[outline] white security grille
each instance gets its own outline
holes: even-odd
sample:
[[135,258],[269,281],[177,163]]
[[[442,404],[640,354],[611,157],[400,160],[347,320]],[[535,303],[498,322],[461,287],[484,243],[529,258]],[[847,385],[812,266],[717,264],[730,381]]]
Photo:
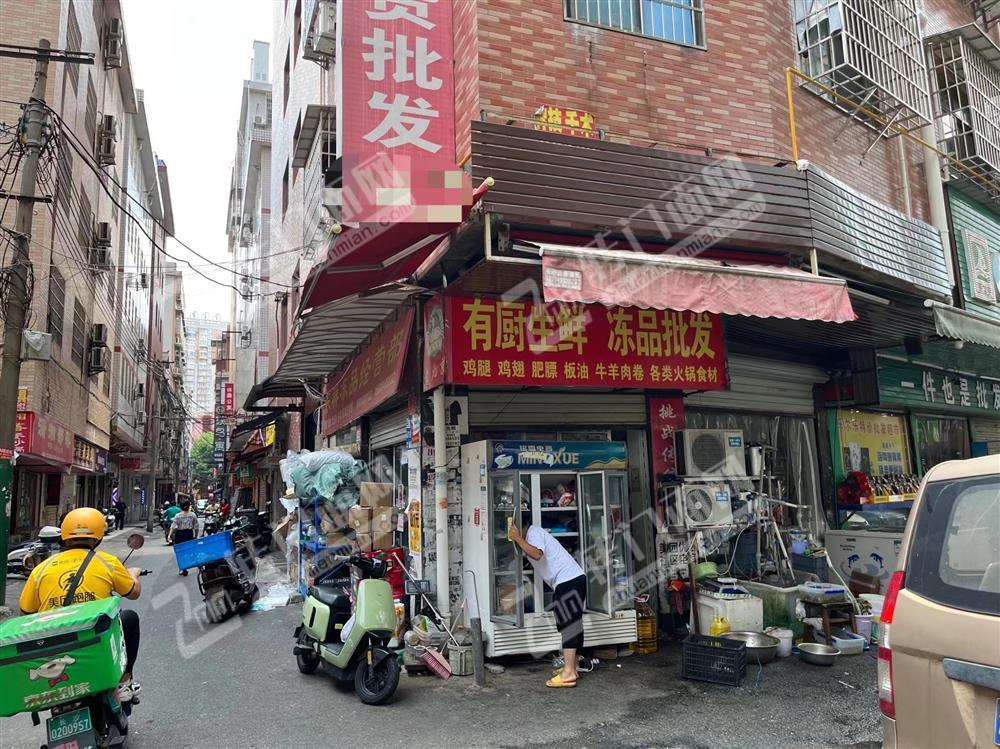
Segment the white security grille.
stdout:
[[1000,49],[975,26],[970,25],[931,37],[928,41],[928,61],[933,89],[932,93],[939,145],[944,152],[964,165],[965,171],[949,161],[947,167],[950,178],[971,182],[994,198],[1000,196]]
[[684,45],[701,47],[705,45],[703,0],[566,0],[566,18],[573,21],[595,25]]
[[920,33],[917,0],[793,0],[800,65],[804,72],[851,101],[853,105],[832,98],[834,104],[880,132],[886,129],[884,125],[858,111],[861,106],[908,130],[919,128],[930,121],[930,107],[926,81],[926,69]]

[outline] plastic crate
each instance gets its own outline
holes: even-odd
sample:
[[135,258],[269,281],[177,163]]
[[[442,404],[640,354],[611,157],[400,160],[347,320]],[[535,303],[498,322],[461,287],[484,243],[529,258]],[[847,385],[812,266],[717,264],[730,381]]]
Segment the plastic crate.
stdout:
[[179,569],[187,569],[197,567],[233,556],[234,552],[234,544],[231,532],[226,531],[174,545],[174,551]]
[[746,644],[740,641],[695,634],[691,634],[682,642],[682,678],[721,684],[731,686],[739,686],[745,673],[746,665]]

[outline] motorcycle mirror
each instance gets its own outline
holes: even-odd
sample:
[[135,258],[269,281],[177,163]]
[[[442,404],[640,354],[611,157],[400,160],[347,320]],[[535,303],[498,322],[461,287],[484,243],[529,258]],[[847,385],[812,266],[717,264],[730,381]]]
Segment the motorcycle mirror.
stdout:
[[142,548],[145,542],[145,537],[138,533],[132,533],[127,540],[127,544],[131,550],[135,550]]

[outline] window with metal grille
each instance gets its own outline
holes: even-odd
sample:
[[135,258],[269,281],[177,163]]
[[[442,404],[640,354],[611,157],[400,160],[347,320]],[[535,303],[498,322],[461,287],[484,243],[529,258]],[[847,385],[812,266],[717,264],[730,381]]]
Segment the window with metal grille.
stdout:
[[[916,129],[930,122],[930,106],[917,0],[793,0],[800,69],[848,101],[830,96],[819,89],[815,91],[862,122],[880,131],[887,129],[883,120],[908,129]],[[865,110],[878,116],[872,118]]]
[[58,269],[53,266],[51,270],[49,292],[48,315],[48,331],[51,335],[54,343],[61,344],[63,339],[63,331],[65,304],[65,296],[66,290],[65,281]]
[[565,13],[567,20],[594,25],[683,45],[703,47],[705,43],[703,0],[565,0]]
[[71,215],[73,166],[73,156],[70,148],[64,137],[60,136],[60,142],[58,151],[56,193],[55,199],[57,208],[68,216]]
[[85,190],[85,184],[81,181],[79,196],[80,207],[78,232],[79,248],[84,257],[89,263],[89,248],[91,247],[93,238],[93,217],[90,200]]
[[[74,3],[70,0],[68,12],[67,31],[67,50],[77,52],[81,51],[82,43],[82,35],[76,15]],[[68,76],[73,86],[74,93],[78,89],[79,65],[72,64],[68,64],[64,66]]]
[[97,97],[92,78],[88,72],[87,81],[87,94],[86,109],[85,128],[88,139],[87,143],[90,148],[94,148],[96,130],[97,104]]
[[71,358],[74,363],[81,367],[83,367],[86,350],[87,328],[86,313],[79,300],[74,300],[74,307],[73,332],[71,352]]
[[[965,26],[929,38],[927,48],[937,135],[941,149],[980,177],[975,186],[985,189],[993,199],[1000,197],[1000,49],[975,26]],[[948,161],[950,179],[970,181],[973,175]]]

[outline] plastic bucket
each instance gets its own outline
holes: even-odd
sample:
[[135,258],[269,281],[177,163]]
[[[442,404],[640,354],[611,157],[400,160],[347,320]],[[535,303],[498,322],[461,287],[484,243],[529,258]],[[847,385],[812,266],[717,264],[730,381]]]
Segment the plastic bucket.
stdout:
[[865,593],[858,596],[859,599],[867,602],[871,607],[871,614],[875,617],[880,616],[884,604],[885,596],[877,594],[871,594]]
[[765,629],[765,633],[775,637],[779,642],[777,653],[778,657],[788,657],[791,655],[793,642],[793,634],[792,630],[784,628],[772,628]]
[[856,634],[870,641],[872,634],[872,615],[855,615],[855,621],[857,629]]

